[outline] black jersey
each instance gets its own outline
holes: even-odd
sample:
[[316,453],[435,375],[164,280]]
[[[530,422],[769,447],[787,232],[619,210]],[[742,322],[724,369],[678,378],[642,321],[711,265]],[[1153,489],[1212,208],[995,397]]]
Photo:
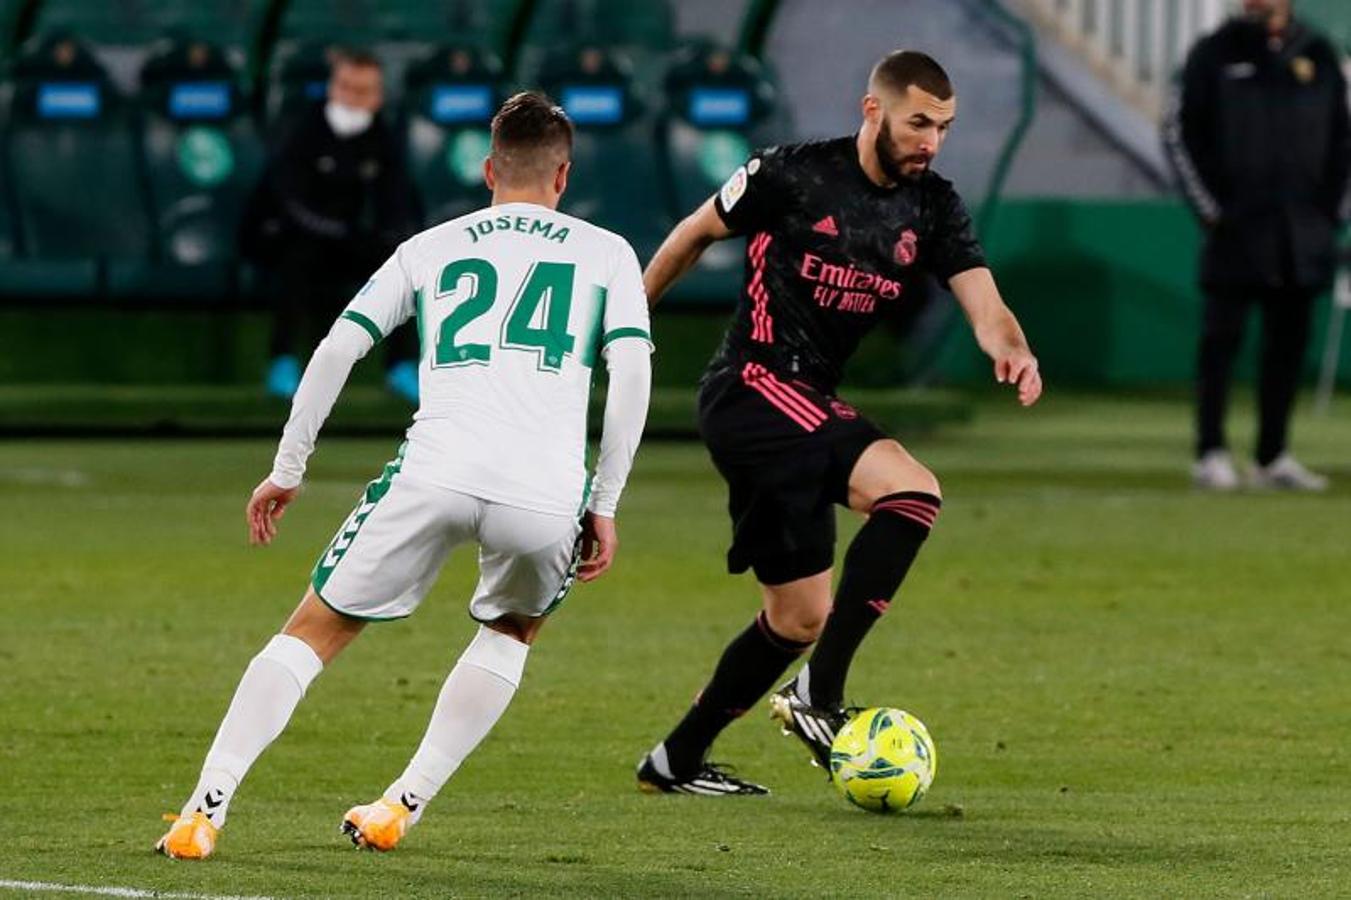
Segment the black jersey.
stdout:
[[889,305],[905,303],[924,272],[944,282],[959,273],[986,264],[969,215],[951,183],[931,171],[890,188],[875,185],[858,162],[855,137],[833,139],[759,150],[731,176],[715,198],[716,212],[733,232],[748,235],[744,283],[736,313],[711,367],[716,370],[748,360],[759,361],[827,392],[833,392],[841,377],[844,364]]

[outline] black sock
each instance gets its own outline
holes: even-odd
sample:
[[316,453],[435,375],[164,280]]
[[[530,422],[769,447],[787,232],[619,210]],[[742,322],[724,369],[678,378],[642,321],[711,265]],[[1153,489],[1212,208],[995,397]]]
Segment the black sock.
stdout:
[[772,631],[763,610],[753,623],[728,645],[719,661],[712,678],[688,712],[664,742],[672,772],[677,777],[688,776],[696,771],[717,735],[763,696],[811,643],[788,640]]
[[847,551],[843,572],[832,610],[807,667],[807,687],[811,705],[834,709],[842,704],[846,677],[855,652],[872,625],[885,613],[937,517],[942,502],[937,496],[922,492],[902,492],[885,496],[874,504],[870,518],[856,536]]

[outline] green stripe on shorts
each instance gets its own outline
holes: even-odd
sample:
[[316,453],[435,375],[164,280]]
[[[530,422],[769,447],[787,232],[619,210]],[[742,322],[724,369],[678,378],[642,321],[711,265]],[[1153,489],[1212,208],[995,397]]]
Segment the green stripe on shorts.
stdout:
[[578,567],[580,563],[584,537],[584,533],[579,533],[575,541],[571,560],[562,582],[550,603],[539,616],[547,616],[555,612],[564,602],[575,582]]
[[311,582],[317,594],[321,592],[328,579],[351,545],[362,526],[381,499],[388,493],[394,477],[401,469],[408,442],[404,442],[399,448],[395,458],[386,464],[380,477],[368,483],[358,503],[319,558],[311,574]]

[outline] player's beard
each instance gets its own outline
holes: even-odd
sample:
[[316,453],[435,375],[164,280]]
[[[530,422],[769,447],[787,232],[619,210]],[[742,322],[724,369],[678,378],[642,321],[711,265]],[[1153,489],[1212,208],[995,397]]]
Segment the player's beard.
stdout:
[[891,183],[898,183],[905,179],[916,179],[922,174],[923,169],[913,174],[907,174],[904,169],[906,163],[928,162],[928,157],[920,154],[910,155],[901,155],[896,152],[896,148],[887,119],[883,118],[875,143],[875,152],[880,168]]

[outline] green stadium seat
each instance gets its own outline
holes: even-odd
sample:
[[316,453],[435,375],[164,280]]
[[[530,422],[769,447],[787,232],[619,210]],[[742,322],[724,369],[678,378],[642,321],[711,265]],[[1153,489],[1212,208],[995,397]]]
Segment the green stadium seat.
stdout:
[[629,62],[632,78],[639,93],[658,87],[665,64],[665,55],[676,46],[674,17],[670,3],[665,0],[537,0],[522,43],[516,77],[526,83],[537,83],[543,69],[560,47],[599,46],[624,57]]
[[365,46],[386,42],[404,42],[439,45],[450,42],[494,49],[503,46],[521,1],[517,0],[423,0],[399,3],[382,0],[289,0],[280,21],[279,36],[282,41],[352,42]]
[[487,204],[489,196],[483,180],[482,164],[490,149],[489,122],[503,95],[501,63],[490,53],[467,46],[443,47],[411,66],[405,84],[406,140],[410,175],[420,191],[428,227],[443,222]]
[[434,48],[447,45],[472,46],[495,52],[504,50],[514,21],[527,0],[425,0],[397,3],[386,0],[290,0],[280,17],[278,42],[270,65],[268,96],[266,105],[269,121],[285,114],[293,99],[288,91],[295,87],[294,68],[313,68],[314,57],[324,57],[326,48],[336,45],[360,46],[376,53],[384,69],[387,100],[397,105],[408,68],[428,55]]
[[210,38],[223,47],[247,47],[254,42],[270,5],[270,0],[44,0],[39,4],[34,29],[38,34],[66,31],[83,35],[100,44],[127,45],[147,44],[170,33],[185,37]]
[[[784,141],[790,132],[784,107],[777,103],[775,84],[758,61],[710,44],[686,47],[674,59],[665,79],[666,104],[660,122],[664,182],[669,188],[672,219],[683,218],[709,198],[756,147]],[[693,271],[677,285],[670,298],[675,302],[725,304],[736,300],[743,263],[743,241],[731,241],[710,248]]]
[[674,60],[665,81],[666,106],[661,119],[667,163],[666,176],[672,187],[673,215],[681,217],[707,199],[747,157],[751,149],[785,139],[790,132],[778,101],[776,88],[758,61],[714,46],[689,47]]
[[330,69],[328,45],[318,42],[291,43],[279,48],[273,57],[264,102],[264,116],[270,134],[277,135],[275,126],[293,119],[297,112],[306,106],[323,99],[326,95]]
[[[12,207],[12,190],[7,171],[4,167],[0,167],[0,269],[19,252]],[[7,140],[8,111],[3,109],[0,113],[0,147],[4,146]],[[4,293],[1,289],[0,296]]]
[[17,40],[17,30],[20,19],[28,4],[26,0],[0,0],[0,61],[7,59]]
[[114,298],[173,299],[207,301],[223,299],[232,293],[237,256],[236,236],[245,201],[260,173],[263,155],[261,141],[239,89],[239,75],[218,47],[201,41],[161,42],[142,70],[140,108],[142,158],[155,236],[154,262],[139,265],[131,261],[113,264],[109,271],[109,292]]
[[656,152],[654,118],[634,89],[631,72],[624,58],[607,50],[589,45],[568,51],[562,51],[546,59],[540,74],[540,84],[568,113],[576,126],[571,177],[560,209],[622,234],[633,246],[645,260],[665,236],[670,224]]
[[97,290],[97,262],[115,258],[145,259],[151,249],[151,233],[139,179],[135,140],[130,125],[130,112],[87,47],[72,39],[56,37],[39,41],[27,49],[14,67],[11,119],[5,145],[9,181],[13,189],[19,242],[25,258],[6,265],[9,293],[30,296],[93,296]]
[[41,0],[33,27],[36,35],[77,34],[93,45],[94,52],[110,71],[114,82],[129,90],[156,40],[168,36],[183,40],[200,39],[209,40],[225,51],[234,65],[244,71],[256,49],[272,0]]

